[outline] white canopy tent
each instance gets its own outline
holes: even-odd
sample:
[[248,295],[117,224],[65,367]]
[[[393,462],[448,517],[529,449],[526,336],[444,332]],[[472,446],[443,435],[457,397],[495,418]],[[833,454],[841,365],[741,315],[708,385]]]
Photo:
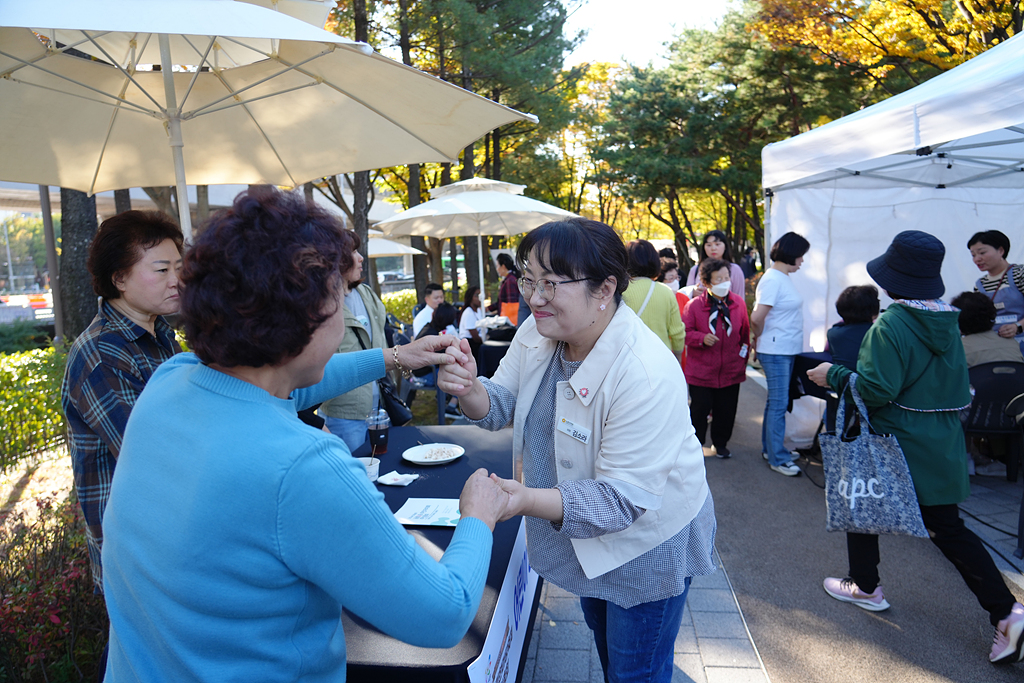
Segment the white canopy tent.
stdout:
[[1024,37],[1017,36],[971,60],[904,93],[793,138],[766,146],[762,152],[767,245],[789,230],[805,236],[812,245],[801,269],[791,277],[804,296],[805,348],[824,350],[826,329],[840,320],[834,309],[835,298],[846,286],[871,283],[865,263],[884,251],[896,233],[910,229],[927,231],[942,240],[947,250],[942,272],[948,299],[972,287],[979,274],[965,245],[969,237],[980,230],[998,229],[1011,238],[1010,262],[1024,262]]

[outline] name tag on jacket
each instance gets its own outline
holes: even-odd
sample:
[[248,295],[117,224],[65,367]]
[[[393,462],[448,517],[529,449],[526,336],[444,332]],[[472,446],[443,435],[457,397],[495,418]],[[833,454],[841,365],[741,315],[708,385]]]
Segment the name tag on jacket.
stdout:
[[557,424],[557,429],[562,432],[568,435],[584,444],[588,444],[591,437],[591,431],[568,420],[563,417],[558,419]]

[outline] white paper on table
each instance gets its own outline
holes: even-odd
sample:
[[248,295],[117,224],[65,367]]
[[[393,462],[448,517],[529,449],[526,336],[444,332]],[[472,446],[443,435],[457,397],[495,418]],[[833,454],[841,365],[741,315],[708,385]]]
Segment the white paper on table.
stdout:
[[409,526],[436,526],[455,527],[460,519],[459,504],[459,499],[415,498],[409,498],[394,515],[401,524]]

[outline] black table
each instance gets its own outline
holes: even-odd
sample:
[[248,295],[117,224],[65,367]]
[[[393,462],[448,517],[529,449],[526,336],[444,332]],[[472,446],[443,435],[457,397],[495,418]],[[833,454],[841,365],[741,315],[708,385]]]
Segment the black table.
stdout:
[[480,352],[480,366],[478,369],[478,374],[489,378],[493,376],[510,347],[511,342],[507,341],[487,340],[481,345]]
[[[390,681],[429,682],[470,681],[467,669],[481,654],[520,529],[522,517],[517,517],[497,525],[494,532],[491,562],[479,610],[468,633],[457,646],[447,649],[435,649],[412,646],[382,633],[366,622],[346,611],[342,617],[347,649],[348,680],[352,682],[385,683]],[[506,479],[512,476],[511,429],[489,432],[474,426],[427,426],[390,429],[388,451],[381,456],[380,472],[418,473],[421,477],[405,487],[378,485],[392,511],[397,511],[408,498],[458,498],[465,482],[476,469],[482,467]],[[400,459],[403,451],[418,444],[433,442],[455,443],[466,448],[466,454],[452,463],[433,466],[416,465]],[[508,680],[520,680],[542,585],[539,579],[532,595],[525,595],[528,617],[520,617],[519,626],[525,629],[525,639],[520,653],[511,655]],[[452,528],[408,527],[418,543],[436,557],[448,546],[454,532]],[[370,454],[367,444],[353,454],[364,457]]]

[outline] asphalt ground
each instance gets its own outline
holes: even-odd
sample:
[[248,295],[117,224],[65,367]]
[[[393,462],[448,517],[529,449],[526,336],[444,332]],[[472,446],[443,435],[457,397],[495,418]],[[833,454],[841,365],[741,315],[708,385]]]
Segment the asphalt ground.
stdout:
[[[707,476],[715,501],[718,520],[717,548],[756,647],[772,683],[840,683],[917,682],[995,683],[1024,680],[1024,663],[997,668],[987,661],[994,631],[989,620],[954,568],[927,539],[887,536],[880,538],[880,576],[891,609],[875,614],[829,597],[821,586],[825,576],[845,576],[848,570],[845,534],[825,532],[824,476],[820,464],[801,459],[805,474],[791,479],[771,471],[761,456],[760,441],[761,418],[766,391],[749,379],[742,386],[730,459],[706,458]],[[1024,590],[1017,583],[1007,582],[1018,599],[1024,602]],[[1019,583],[1021,575],[1004,563],[1007,574]]]

